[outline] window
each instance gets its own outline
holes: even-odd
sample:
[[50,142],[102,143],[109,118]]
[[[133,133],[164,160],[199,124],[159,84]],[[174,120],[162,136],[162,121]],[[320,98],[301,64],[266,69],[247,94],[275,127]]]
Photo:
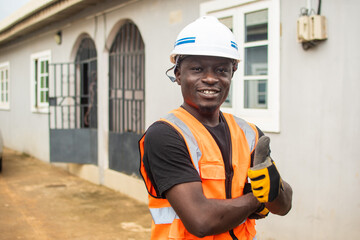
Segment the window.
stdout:
[[216,0],[201,4],[200,9],[200,15],[212,15],[216,17],[234,32],[238,42],[241,59],[238,69],[234,76],[229,95],[222,107],[222,111],[229,112],[257,125],[264,131],[269,132],[280,132],[279,116],[280,108],[279,104],[280,46],[280,7],[279,0],[256,1],[252,0]]
[[267,109],[267,94],[268,64],[268,8],[263,10],[257,11],[244,14],[244,27],[245,33],[244,35],[245,41],[243,45],[245,54],[244,59],[244,103],[243,108],[248,109]]
[[[232,32],[233,30],[233,17],[231,16],[227,16],[225,17],[219,18],[219,21],[229,28]],[[228,107],[231,108],[233,103],[232,90],[232,84],[230,87],[229,93],[223,105],[224,107]]]
[[5,63],[0,63],[0,109],[9,109],[10,107],[9,102],[10,98],[9,93],[10,86],[9,85],[9,63],[7,62]]
[[45,51],[31,55],[31,77],[32,81],[31,88],[32,103],[31,107],[33,112],[48,112],[49,92],[49,71],[50,55],[51,57],[50,51]]

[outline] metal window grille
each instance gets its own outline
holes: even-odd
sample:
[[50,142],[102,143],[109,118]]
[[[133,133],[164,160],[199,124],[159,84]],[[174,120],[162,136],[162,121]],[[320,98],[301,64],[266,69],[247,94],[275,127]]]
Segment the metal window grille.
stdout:
[[145,57],[144,44],[139,31],[135,24],[128,22],[122,26],[115,39],[110,50],[109,63],[109,140],[109,168],[115,170],[131,175],[139,175],[139,156],[137,143],[145,129],[145,94],[144,90],[145,80],[145,63],[144,65]]
[[83,164],[97,164],[97,67],[96,50],[93,41],[89,38],[84,38],[80,44],[75,62],[67,63],[58,63],[52,64],[50,70],[49,107],[50,113],[49,117],[50,133],[50,162],[73,162]]
[[50,129],[71,129],[86,128],[97,129],[97,56],[95,46],[93,42],[90,38],[84,38],[80,44],[75,62],[71,63],[55,63],[50,65],[52,66],[50,75],[52,78],[50,81],[50,97],[49,101],[50,109]]
[[132,132],[140,134],[144,132],[145,126],[145,104],[144,100],[145,70],[145,61],[144,44],[139,31],[135,24],[128,22],[119,31],[114,41],[110,50],[109,69],[110,73],[109,82],[109,130],[116,133]]

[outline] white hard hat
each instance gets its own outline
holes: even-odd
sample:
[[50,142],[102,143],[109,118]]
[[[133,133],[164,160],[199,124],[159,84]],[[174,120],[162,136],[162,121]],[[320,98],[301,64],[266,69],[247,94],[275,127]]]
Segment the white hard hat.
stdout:
[[186,26],[178,35],[173,50],[170,55],[170,61],[175,64],[175,57],[178,55],[196,55],[213,56],[229,58],[240,61],[240,55],[238,51],[238,47],[234,35],[228,27],[221,23],[220,23],[218,19],[212,16],[203,16]]

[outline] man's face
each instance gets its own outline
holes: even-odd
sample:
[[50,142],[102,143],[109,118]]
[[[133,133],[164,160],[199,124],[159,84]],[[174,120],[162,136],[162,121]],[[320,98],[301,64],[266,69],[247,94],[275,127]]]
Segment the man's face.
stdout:
[[182,60],[179,68],[176,73],[176,80],[179,85],[181,85],[182,94],[184,99],[183,107],[194,114],[212,114],[219,110],[221,104],[225,101],[229,91],[233,70],[233,65],[230,59],[220,57],[202,56],[189,56]]

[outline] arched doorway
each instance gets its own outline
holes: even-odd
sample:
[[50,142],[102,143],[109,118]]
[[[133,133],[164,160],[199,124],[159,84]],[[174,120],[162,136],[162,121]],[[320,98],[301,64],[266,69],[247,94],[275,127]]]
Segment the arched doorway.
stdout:
[[80,100],[80,128],[90,128],[97,129],[97,55],[95,45],[91,38],[84,38],[81,42],[79,48],[77,52],[75,63],[80,76],[80,84],[79,88]]
[[50,73],[49,104],[50,148],[50,162],[66,162],[86,164],[97,164],[97,55],[95,45],[93,41],[90,37],[83,37],[77,49],[76,54],[75,61],[66,63],[51,63]]
[[139,175],[138,171],[139,157],[137,142],[145,130],[145,46],[140,33],[136,25],[131,22],[126,22],[119,30],[111,46],[109,58],[109,165],[110,169],[116,170],[130,175],[134,174]]

